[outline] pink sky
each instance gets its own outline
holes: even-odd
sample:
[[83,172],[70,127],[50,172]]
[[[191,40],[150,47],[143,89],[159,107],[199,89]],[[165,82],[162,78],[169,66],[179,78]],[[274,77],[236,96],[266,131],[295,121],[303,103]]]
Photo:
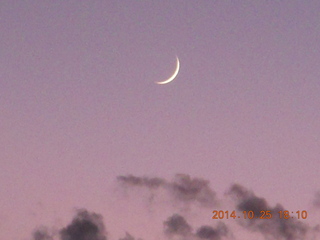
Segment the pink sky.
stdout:
[[[271,209],[278,204],[291,211],[308,210],[308,219],[300,222],[310,225],[308,230],[320,223],[320,196],[316,194],[320,189],[319,177],[320,167],[320,27],[320,2],[316,0],[249,1],[86,1],[78,0],[60,1],[16,1],[2,0],[0,4],[0,133],[0,239],[33,240],[32,233],[42,225],[53,231],[59,232],[70,224],[78,208],[102,215],[108,234],[108,240],[119,239],[128,231],[136,238],[151,239],[168,239],[163,223],[175,213],[181,214],[194,229],[190,236],[196,238],[196,230],[202,225],[216,226],[210,216],[213,209],[193,204],[187,212],[174,204],[169,189],[178,173],[208,181],[220,202],[215,208],[236,208],[237,202],[224,195],[234,183],[239,184],[258,199],[264,198]],[[117,180],[117,176],[160,177],[167,185],[154,193],[144,186],[127,190]],[[223,220],[236,239],[256,240],[263,239],[264,233],[251,231],[235,221]],[[174,72],[176,56],[180,59],[180,72],[174,81],[165,85],[154,84],[169,77]],[[153,205],[148,201],[152,195],[154,199]]]

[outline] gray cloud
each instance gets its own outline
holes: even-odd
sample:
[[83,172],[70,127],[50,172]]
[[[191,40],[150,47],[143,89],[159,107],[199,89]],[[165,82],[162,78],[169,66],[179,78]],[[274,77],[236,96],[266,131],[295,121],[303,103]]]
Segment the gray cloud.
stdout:
[[33,240],[53,240],[53,236],[48,231],[45,227],[42,227],[40,228],[35,231],[34,230],[33,236]]
[[127,187],[144,187],[150,190],[157,189],[161,187],[169,192],[169,194],[176,200],[188,204],[193,203],[197,203],[204,207],[213,207],[216,203],[216,195],[214,191],[209,187],[209,182],[203,179],[199,178],[192,178],[186,174],[177,174],[172,181],[167,181],[163,179],[159,178],[138,177],[130,175],[128,176],[120,176],[116,179],[123,185]]
[[[233,184],[227,192],[226,197],[231,197],[234,201],[234,207],[232,208],[237,210],[239,215],[241,211],[253,211],[255,216],[260,216],[260,211],[270,211],[273,216],[271,219],[242,219],[234,222],[240,224],[243,228],[249,231],[258,232],[263,235],[265,239],[280,240],[316,240],[319,235],[320,229],[319,225],[312,228],[301,221],[292,218],[286,219],[279,217],[278,212],[286,209],[280,205],[271,207],[265,199],[261,197],[257,197],[253,192],[238,184]],[[153,193],[161,189],[167,192],[172,198],[172,200],[188,204],[192,203],[196,203],[201,207],[206,207],[213,206],[217,202],[215,193],[210,187],[208,181],[200,178],[193,178],[185,174],[178,174],[170,181],[161,178],[137,177],[132,175],[126,176],[119,176],[117,179],[122,186],[129,188],[141,187],[149,190]],[[73,219],[70,224],[58,231],[60,233],[54,235],[48,232],[44,227],[40,228],[33,233],[32,240],[52,240],[56,237],[60,240],[107,240],[107,233],[103,223],[102,216],[95,213],[91,213],[86,210],[79,210]],[[169,239],[198,240],[204,239],[211,240],[233,239],[233,234],[229,227],[222,222],[218,222],[216,226],[207,225],[201,226],[194,231],[195,228],[190,225],[185,216],[174,214],[166,219],[163,223],[164,230],[163,231],[165,237]],[[131,234],[127,233],[124,237],[118,240],[136,240]],[[320,204],[320,191],[316,196],[315,205]]]
[[170,183],[169,188],[173,195],[179,200],[186,202],[198,202],[202,206],[209,207],[216,203],[216,195],[214,191],[209,187],[209,182],[200,178],[192,178],[188,175],[184,174],[177,174],[172,182]]
[[196,236],[202,239],[215,240],[219,240],[224,236],[231,238],[232,235],[231,234],[229,230],[225,224],[221,222],[219,222],[216,228],[214,228],[210,226],[203,226],[198,229],[196,233]]
[[69,225],[61,230],[60,232],[61,240],[107,240],[105,228],[102,220],[102,216],[98,214],[94,213],[90,213],[86,210],[80,210]]
[[174,214],[173,216],[169,217],[167,221],[164,222],[165,231],[164,229],[165,234],[170,235],[171,235],[190,236],[192,229],[185,219],[185,218],[178,214]]
[[165,221],[164,222],[164,232],[167,236],[171,237],[178,236],[182,238],[180,239],[201,239],[216,240],[220,240],[222,236],[230,236],[229,231],[226,225],[221,222],[218,224],[216,228],[214,228],[211,226],[202,226],[194,233],[192,232],[192,228],[188,223],[184,217],[178,214],[174,214]]
[[241,211],[253,211],[255,216],[260,216],[260,211],[270,211],[273,217],[270,219],[262,219],[256,218],[243,220],[242,224],[247,228],[254,231],[258,231],[262,233],[265,237],[272,237],[275,239],[294,240],[298,240],[305,239],[307,235],[309,228],[307,225],[296,219],[288,218],[290,219],[280,218],[278,214],[279,211],[284,211],[285,209],[279,204],[272,208],[268,205],[266,199],[255,196],[254,193],[237,184],[234,185],[232,185],[228,193],[236,200],[236,206],[237,210]]
[[219,232],[217,230],[210,226],[202,226],[197,230],[196,235],[197,236],[202,239],[205,239],[216,240],[220,239]]

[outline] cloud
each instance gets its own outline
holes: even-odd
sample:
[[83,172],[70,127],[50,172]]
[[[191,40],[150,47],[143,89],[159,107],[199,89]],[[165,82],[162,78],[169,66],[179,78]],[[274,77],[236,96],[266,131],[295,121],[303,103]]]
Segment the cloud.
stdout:
[[285,209],[279,204],[274,207],[270,207],[265,199],[255,196],[255,194],[238,184],[233,184],[227,194],[231,195],[236,201],[236,209],[242,212],[245,211],[253,211],[254,216],[261,216],[261,211],[269,211],[272,215],[272,219],[264,219],[256,218],[243,220],[242,225],[248,229],[254,231],[258,231],[266,237],[272,237],[275,239],[293,240],[297,240],[306,239],[309,229],[307,225],[296,219],[291,218],[287,219],[279,217],[279,211],[285,211]]
[[201,239],[215,240],[219,240],[223,237],[226,236],[224,237],[232,238],[232,235],[227,227],[224,223],[220,222],[219,222],[216,228],[214,228],[211,226],[206,226],[208,225],[202,226],[196,231],[196,236],[200,238]]
[[218,239],[218,235],[219,235],[218,231],[213,228],[210,226],[203,226],[201,227],[197,230],[196,235],[202,239]]
[[177,236],[181,238],[182,239],[201,239],[216,240],[220,240],[222,236],[229,236],[229,231],[227,227],[224,223],[220,222],[217,226],[216,228],[207,225],[199,227],[195,233],[192,232],[192,228],[188,223],[184,217],[178,214],[174,214],[165,221],[164,222],[164,233],[169,237],[173,237]]
[[34,230],[33,236],[33,240],[53,240],[53,236],[47,232],[49,231],[44,227],[42,227],[40,228],[35,231]]
[[[280,218],[278,211],[285,211],[285,208],[278,204],[272,207],[268,203],[266,199],[256,196],[253,192],[238,184],[233,184],[228,190],[225,195],[225,200],[232,199],[234,204],[231,208],[236,209],[238,216],[244,211],[248,212],[252,211],[255,216],[261,216],[261,211],[270,211],[272,218],[268,219],[258,219],[260,218],[246,219],[240,218],[227,225],[221,221],[212,226],[210,220],[205,225],[195,228],[188,221],[188,215],[183,217],[184,212],[179,211],[181,214],[173,214],[163,221],[163,238],[168,239],[193,240],[216,240],[237,239],[235,233],[232,232],[233,224],[239,224],[246,232],[257,232],[267,240],[312,240],[319,239],[320,225],[312,227],[296,219],[288,218],[290,219]],[[167,192],[172,198],[171,200],[187,204],[197,204],[197,206],[207,211],[209,206],[214,206],[217,201],[216,195],[209,185],[209,182],[201,178],[193,178],[186,174],[177,174],[171,181],[155,177],[119,176],[117,179],[121,187],[132,189],[139,187],[146,189],[152,193],[162,190],[159,193]],[[109,240],[107,237],[107,232],[101,215],[83,209],[78,211],[70,223],[65,227],[59,230],[57,234],[52,234],[48,232],[46,228],[42,227],[35,231],[32,236],[32,240],[52,240],[56,239],[63,240]],[[136,240],[133,236],[126,232],[125,236],[118,240]],[[317,205],[320,198],[320,193],[317,193],[315,203]]]
[[170,184],[169,189],[176,198],[177,199],[184,202],[198,202],[201,206],[210,207],[216,203],[216,195],[214,191],[209,187],[209,182],[200,178],[192,178],[186,174],[177,174],[174,179]]
[[188,204],[195,203],[199,204],[203,207],[210,207],[214,206],[217,202],[215,193],[210,187],[208,181],[200,178],[192,178],[186,174],[177,174],[172,181],[167,181],[161,178],[138,177],[130,175],[128,176],[120,176],[116,179],[124,186],[129,187],[144,187],[150,190],[154,190],[160,188],[165,189],[174,200]]
[[188,236],[191,234],[192,229],[190,225],[187,222],[184,217],[178,214],[175,214],[170,217],[164,223],[165,231],[164,229],[165,234],[169,235],[169,236],[173,235]]
[[256,197],[254,194],[238,184],[233,184],[235,185],[232,185],[229,191],[229,195],[230,194],[236,199],[237,203],[237,208],[242,211],[253,211],[255,215],[256,216],[260,214],[260,210],[261,211],[271,210],[270,209],[265,199]]
[[102,216],[98,214],[94,213],[90,213],[86,210],[79,210],[77,214],[69,225],[61,230],[60,232],[61,240],[107,240],[105,228],[102,220]]

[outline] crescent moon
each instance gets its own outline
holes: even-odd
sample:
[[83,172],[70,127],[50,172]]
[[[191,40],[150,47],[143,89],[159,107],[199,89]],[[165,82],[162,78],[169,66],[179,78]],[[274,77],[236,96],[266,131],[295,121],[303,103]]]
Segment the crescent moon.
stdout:
[[171,82],[175,79],[178,74],[180,67],[180,65],[178,57],[176,57],[177,60],[176,69],[172,76],[166,80],[158,82],[155,83],[159,84],[166,84]]

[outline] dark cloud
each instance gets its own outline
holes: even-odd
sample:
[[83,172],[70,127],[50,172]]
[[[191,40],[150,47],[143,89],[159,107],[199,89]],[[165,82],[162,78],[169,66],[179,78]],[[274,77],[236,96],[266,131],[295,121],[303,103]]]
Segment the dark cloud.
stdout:
[[35,231],[34,230],[33,236],[33,240],[53,240],[53,236],[50,234],[49,234],[47,229],[43,227],[40,228]]
[[280,234],[279,235],[284,237],[287,240],[298,240],[302,239],[306,237],[308,232],[308,226],[299,221],[292,219],[280,219],[276,220],[278,227],[277,227],[279,231]]
[[102,220],[102,216],[98,214],[92,213],[87,212],[89,211],[84,210],[80,210],[72,221],[67,227],[63,228],[60,232],[61,240],[107,240],[105,228]]
[[[291,218],[287,219],[279,217],[279,211],[285,211],[286,209],[278,204],[272,208],[264,198],[256,196],[253,192],[238,184],[235,184],[230,187],[225,197],[231,197],[235,204],[232,208],[237,210],[237,214],[242,214],[243,211],[252,211],[255,216],[261,216],[261,211],[269,211],[272,215],[272,219],[261,219],[257,218],[249,219],[239,219],[233,222],[238,223],[248,231],[259,232],[265,239],[280,240],[314,240],[319,239],[320,225],[312,228],[301,221]],[[138,187],[142,187],[150,190],[155,196],[159,189],[162,189],[161,194],[165,191],[173,198],[172,200],[188,204],[191,203],[197,203],[201,207],[208,207],[213,206],[217,202],[215,193],[210,187],[208,181],[200,178],[193,178],[185,174],[178,174],[170,181],[160,178],[151,177],[120,176],[116,179],[125,187],[131,188]],[[102,220],[102,216],[95,213],[91,213],[86,210],[79,210],[69,225],[61,229],[58,234],[53,235],[48,232],[46,228],[41,228],[34,232],[32,238],[34,240],[107,240],[107,233]],[[222,222],[218,222],[215,226],[207,225],[201,226],[195,232],[193,227],[189,224],[186,217],[175,213],[163,222],[164,232],[164,236],[168,239],[199,240],[203,239],[210,240],[234,239],[232,232],[228,226]],[[127,233],[124,237],[118,240],[136,240],[131,234]],[[314,205],[320,207],[320,192],[317,192]]]
[[273,208],[269,206],[264,198],[257,197],[254,193],[237,184],[232,185],[228,193],[236,200],[236,206],[237,210],[241,211],[253,211],[255,216],[261,216],[261,211],[269,211],[272,215],[272,219],[262,219],[256,218],[243,220],[242,225],[246,227],[251,230],[260,232],[267,237],[271,236],[275,239],[294,240],[299,240],[304,239],[307,235],[309,229],[307,225],[296,219],[290,218],[291,219],[280,218],[278,211],[286,211],[281,205],[277,205]]
[[180,239],[201,239],[216,240],[220,240],[222,236],[230,236],[229,231],[226,225],[220,222],[217,226],[218,227],[214,228],[210,226],[202,226],[194,233],[192,232],[192,228],[188,223],[184,217],[178,214],[175,214],[170,217],[164,223],[164,232],[167,236],[171,237],[176,236],[183,237]]
[[165,234],[170,235],[174,235],[187,236],[191,234],[192,229],[185,219],[185,218],[178,214],[174,214],[173,216],[169,217],[167,221],[164,222],[164,226],[165,230],[164,229]]
[[249,191],[245,188],[242,186],[238,184],[233,184],[230,188],[228,192],[227,191],[227,195],[229,195],[234,198],[234,199],[238,201],[246,199],[253,195],[253,193]]
[[228,237],[228,239],[231,238],[231,234],[227,227],[224,223],[220,222],[219,222],[216,228],[214,228],[211,226],[202,226],[197,230],[195,235],[199,238],[203,239],[214,240],[219,240],[224,236]]
[[213,190],[209,186],[209,181],[204,180],[200,178],[192,178],[188,175],[184,174],[177,174],[174,179],[174,180],[170,185],[170,190],[175,197],[179,200],[186,202],[198,202],[202,206],[211,207],[216,201],[216,196]]
[[216,196],[215,192],[211,189],[209,185],[209,181],[199,178],[192,178],[186,174],[178,174],[174,177],[173,181],[169,182],[163,179],[159,178],[138,177],[130,175],[128,176],[120,176],[116,179],[126,187],[145,187],[150,190],[156,189],[161,187],[168,191],[174,199],[184,203],[197,203],[204,207],[213,207],[216,203]]
[[203,226],[201,227],[197,230],[196,235],[197,236],[202,239],[205,239],[216,240],[220,239],[218,231],[213,228],[214,227],[208,226]]
[[239,210],[248,212],[251,211],[254,213],[254,216],[260,216],[261,211],[266,211],[271,210],[267,204],[267,203],[265,199],[252,196],[247,199],[243,199],[245,200],[239,202],[237,206],[238,211]]

